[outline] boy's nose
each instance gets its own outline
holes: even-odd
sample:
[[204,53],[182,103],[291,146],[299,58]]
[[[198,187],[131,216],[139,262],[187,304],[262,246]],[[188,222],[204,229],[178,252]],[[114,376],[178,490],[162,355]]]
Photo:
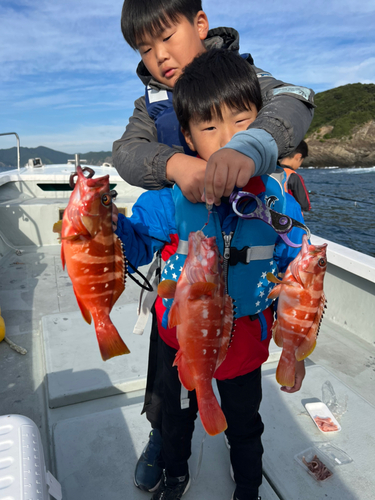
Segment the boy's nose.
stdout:
[[159,63],[160,63],[166,60],[168,56],[168,54],[162,44],[160,45],[159,45],[155,48],[156,58]]
[[220,139],[220,147],[222,147],[226,145],[232,138],[235,132],[228,128],[224,131],[223,130]]

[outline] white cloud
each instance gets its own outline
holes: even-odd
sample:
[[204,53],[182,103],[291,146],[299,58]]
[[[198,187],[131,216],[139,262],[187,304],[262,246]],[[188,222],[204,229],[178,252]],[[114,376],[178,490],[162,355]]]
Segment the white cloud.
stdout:
[[[77,126],[65,131],[54,133],[33,134],[21,136],[21,146],[28,147],[36,147],[41,145],[56,150],[72,154],[79,153],[83,154],[92,151],[111,151],[113,142],[121,137],[125,129],[125,125],[106,125],[84,126]],[[15,138],[12,139],[10,147],[15,146]]]
[[[31,147],[41,144],[70,152],[110,149],[113,141],[122,134],[136,98],[144,91],[135,73],[140,56],[129,48],[123,39],[120,28],[120,19],[123,0],[2,0],[0,7],[1,28],[0,33],[0,132],[14,130],[21,134],[21,144]],[[262,2],[237,0],[203,0],[203,8],[207,12],[211,27],[228,26],[236,28],[240,32],[241,52],[251,52],[257,65],[285,81],[308,86],[319,91],[348,83],[375,82],[373,28],[375,4],[374,0],[318,0],[314,2],[299,0],[262,0]],[[13,139],[2,138],[0,148],[14,146]]]

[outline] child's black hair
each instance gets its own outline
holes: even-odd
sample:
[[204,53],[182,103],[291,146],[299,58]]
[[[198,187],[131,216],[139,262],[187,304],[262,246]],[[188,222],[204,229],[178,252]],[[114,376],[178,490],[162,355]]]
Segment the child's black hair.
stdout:
[[308,146],[307,144],[303,139],[293,152],[289,154],[287,158],[293,158],[296,154],[300,153],[302,156],[302,158],[306,158],[308,155]]
[[222,119],[221,109],[224,104],[233,109],[244,110],[250,110],[250,104],[254,104],[258,112],[262,106],[261,92],[257,76],[253,67],[236,52],[223,49],[211,49],[197,57],[189,64],[185,68],[182,74],[175,84],[173,92],[173,104],[179,123],[183,129],[189,131],[189,124],[191,120],[199,122],[208,121],[215,117]]
[[121,19],[121,29],[124,37],[128,44],[136,51],[138,43],[144,34],[149,34],[152,36],[158,36],[167,27],[174,23],[178,22],[182,15],[186,17],[190,23],[193,23],[195,16],[202,8],[202,0],[125,0],[123,5]]

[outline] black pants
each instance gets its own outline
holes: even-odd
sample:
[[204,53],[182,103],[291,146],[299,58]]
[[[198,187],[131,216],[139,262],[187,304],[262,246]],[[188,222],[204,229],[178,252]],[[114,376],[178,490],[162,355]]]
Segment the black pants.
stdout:
[[158,331],[155,307],[154,305],[151,310],[152,316],[152,322],[150,338],[149,354],[147,376],[144,404],[141,414],[146,412],[146,416],[150,423],[153,429],[158,429],[161,433],[162,427],[162,405],[163,395],[162,372],[162,341],[160,338]]
[[[262,459],[263,449],[261,441],[264,426],[258,412],[262,396],[261,383],[261,369],[259,368],[248,374],[225,381],[217,381],[218,388],[221,398],[221,406],[226,417],[228,425],[226,433],[231,447],[230,455],[236,484],[236,497],[240,500],[252,500],[258,497],[258,489],[262,481]],[[188,460],[191,454],[191,441],[198,409],[195,391],[188,393],[189,407],[181,410],[181,386],[178,376],[177,368],[172,366],[177,351],[166,344],[159,338],[154,346],[154,356],[156,349],[159,363],[153,362],[151,367],[154,372],[154,381],[147,384],[149,391],[152,386],[156,393],[149,393],[146,408],[147,417],[153,426],[161,430],[163,442],[162,453],[166,468],[169,474],[173,476],[185,475],[188,470]]]

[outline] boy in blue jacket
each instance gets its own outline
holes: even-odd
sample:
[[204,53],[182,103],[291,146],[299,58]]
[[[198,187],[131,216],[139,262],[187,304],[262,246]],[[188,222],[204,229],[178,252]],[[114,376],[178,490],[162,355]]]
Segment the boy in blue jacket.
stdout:
[[[252,176],[275,172],[276,164],[270,158],[287,156],[299,143],[307,131],[313,116],[313,90],[283,82],[275,78],[268,72],[256,67],[250,54],[243,54],[247,62],[254,67],[258,77],[264,102],[255,120],[241,134],[230,141],[229,147],[215,152],[204,160],[192,153],[181,132],[172,104],[174,86],[183,69],[193,58],[211,48],[220,48],[235,53],[239,52],[239,34],[235,29],[226,27],[210,29],[207,17],[203,10],[201,0],[124,0],[121,18],[121,29],[126,42],[141,55],[141,60],[137,68],[137,75],[145,86],[145,94],[135,101],[135,108],[124,133],[113,145],[113,163],[120,175],[130,184],[150,190],[157,190],[177,184],[186,198],[193,203],[205,200],[219,204],[222,196],[229,196],[235,186],[244,187]],[[149,442],[142,453],[135,470],[134,483],[142,490],[153,491],[160,480],[162,469],[159,465],[162,392],[160,383],[159,340],[154,309],[150,339],[149,362],[143,411],[152,425]]]
[[[301,221],[301,212],[295,200],[283,191],[284,172],[280,168],[273,176],[265,175],[251,179],[237,195],[239,199],[249,201],[243,212],[236,202],[236,190],[230,201],[223,199],[221,204],[215,207],[203,232],[208,236],[216,236],[218,246],[226,261],[228,293],[236,302],[236,332],[225,360],[215,373],[224,413],[228,423],[226,434],[231,447],[231,459],[236,485],[233,500],[256,500],[262,479],[262,440],[263,424],[258,411],[261,399],[261,365],[267,359],[273,316],[271,301],[266,297],[273,286],[266,278],[267,272],[283,272],[300,249],[285,244],[285,234],[279,232],[262,218],[249,218],[257,204],[266,212],[268,207]],[[224,148],[235,133],[240,136],[255,119],[262,106],[262,99],[258,80],[254,70],[242,57],[229,51],[211,50],[202,54],[187,66],[175,86],[174,106],[188,146],[204,160],[220,148]],[[127,259],[136,267],[150,262],[155,252],[161,250],[170,255],[162,274],[163,278],[178,280],[187,253],[186,244],[190,232],[200,230],[207,221],[208,213],[204,203],[191,203],[176,184],[173,188],[143,193],[134,206],[132,217],[126,218],[120,213],[116,232],[123,242]],[[172,366],[178,347],[175,328],[168,330],[168,314],[172,300],[162,301],[159,296],[156,303],[159,333],[162,345],[164,395],[163,399],[161,436],[164,471],[162,480],[151,500],[179,500],[190,485],[188,462],[191,452],[191,440],[197,413],[196,391],[188,392],[188,407],[181,408],[181,388],[176,367]],[[304,363],[300,362],[296,364],[296,383],[289,392],[299,391],[304,375]],[[300,243],[303,231],[295,227],[287,236],[295,243]],[[267,159],[268,163],[276,163],[277,158],[275,154]]]

